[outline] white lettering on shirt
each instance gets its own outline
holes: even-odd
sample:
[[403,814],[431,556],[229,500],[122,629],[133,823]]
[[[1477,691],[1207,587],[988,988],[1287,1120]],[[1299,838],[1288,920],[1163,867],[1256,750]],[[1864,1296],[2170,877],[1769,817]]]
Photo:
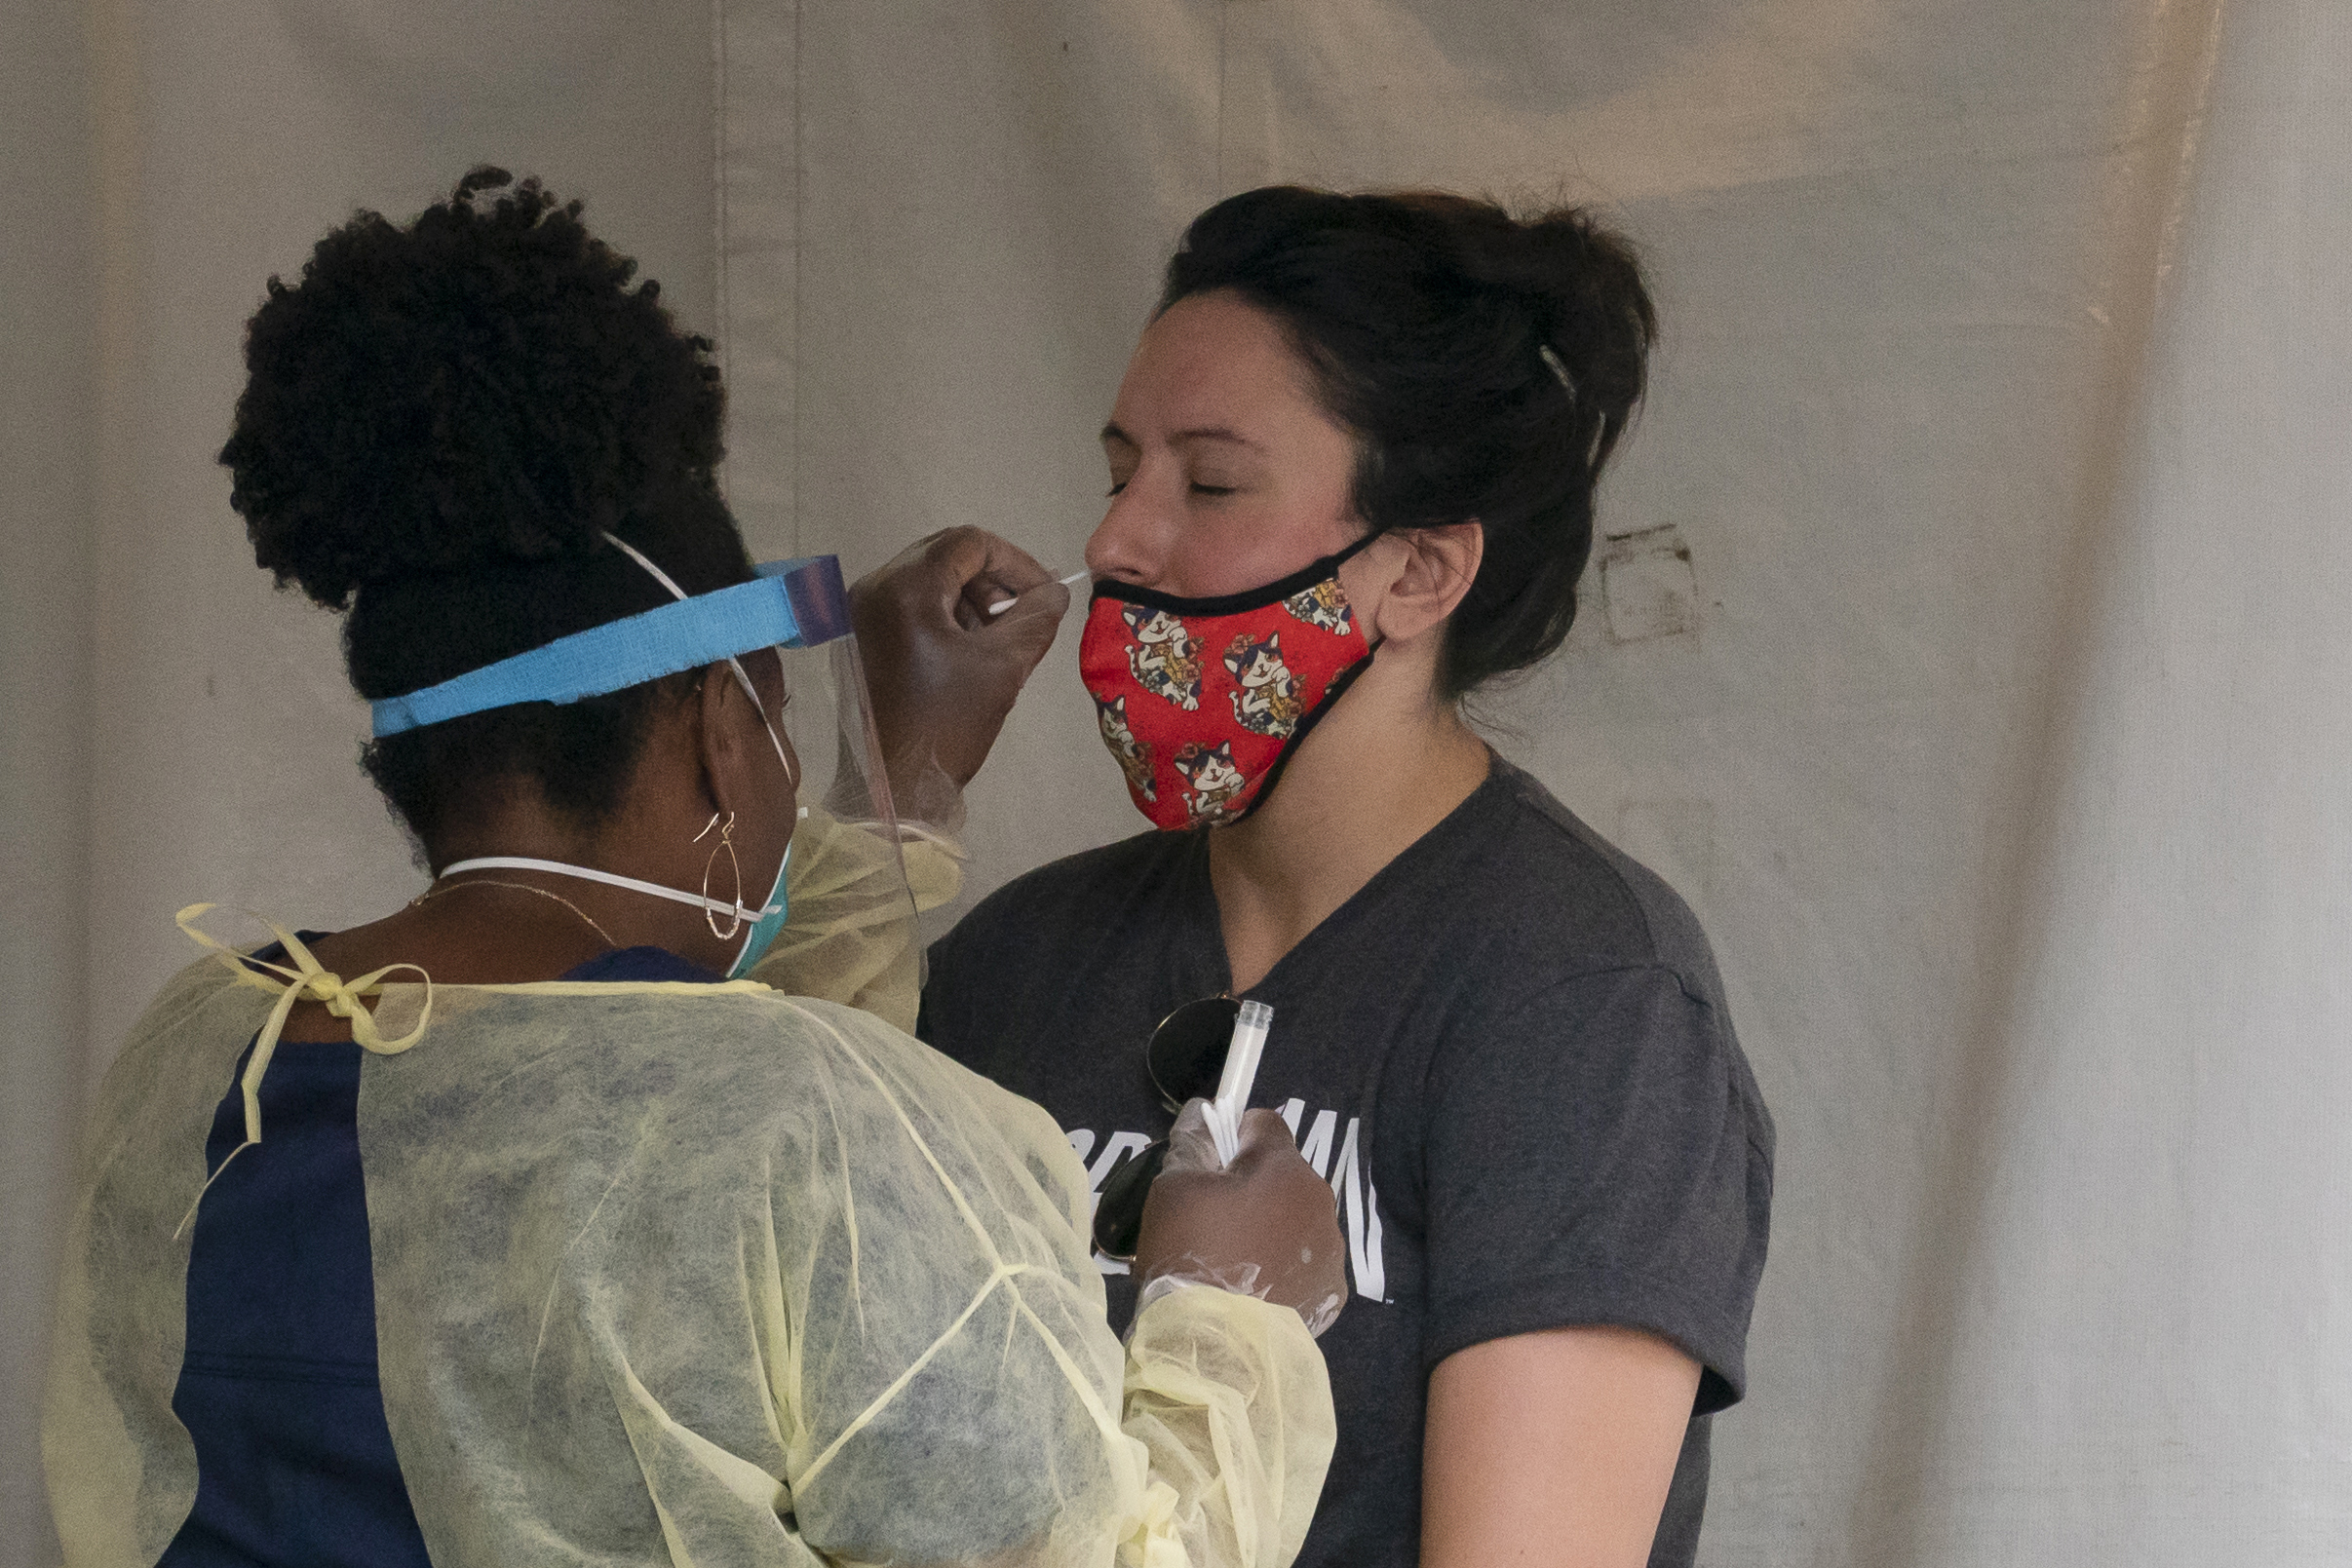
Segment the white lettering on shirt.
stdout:
[[[1299,1152],[1320,1177],[1330,1178],[1330,1164],[1332,1138],[1336,1126],[1336,1113],[1329,1108],[1318,1112],[1299,1146]],[[1285,1118],[1292,1123],[1293,1134],[1297,1132],[1296,1120]],[[1353,1136],[1354,1124],[1351,1120],[1349,1135]]]
[[[1330,1183],[1346,1236],[1350,1269],[1357,1293],[1376,1301],[1385,1301],[1385,1262],[1377,1195],[1369,1171],[1368,1141],[1363,1138],[1360,1118],[1349,1117],[1334,1164],[1331,1147],[1338,1130],[1336,1111],[1318,1110],[1301,1138],[1300,1129],[1307,1108],[1300,1098],[1284,1101],[1278,1113],[1299,1142],[1299,1152],[1319,1175]],[[1152,1140],[1144,1133],[1124,1130],[1111,1133],[1089,1168],[1091,1194],[1099,1202],[1100,1185],[1125,1153],[1146,1147]],[[1094,1130],[1075,1128],[1065,1134],[1083,1164],[1094,1147]],[[1127,1274],[1130,1266],[1096,1253],[1096,1266],[1106,1275]]]
[[1090,1191],[1099,1197],[1100,1187],[1110,1172],[1118,1164],[1122,1156],[1132,1151],[1141,1151],[1153,1141],[1144,1133],[1121,1130],[1109,1135],[1089,1169]]
[[[1381,1226],[1368,1160],[1359,1161],[1359,1118],[1350,1118],[1336,1166],[1330,1178],[1345,1223],[1351,1266],[1358,1294],[1376,1300],[1384,1300],[1385,1275]],[[1318,1129],[1324,1128],[1324,1121],[1319,1117]],[[1331,1118],[1333,1113],[1326,1111],[1322,1118]]]

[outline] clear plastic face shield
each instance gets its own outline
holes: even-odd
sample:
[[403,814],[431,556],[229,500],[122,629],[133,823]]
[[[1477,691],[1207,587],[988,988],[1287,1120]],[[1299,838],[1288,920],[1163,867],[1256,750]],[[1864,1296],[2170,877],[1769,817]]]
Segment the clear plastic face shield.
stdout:
[[721,940],[738,940],[727,977],[748,975],[792,923],[787,881],[794,853],[812,836],[826,837],[828,864],[855,864],[861,912],[868,919],[896,919],[913,913],[893,805],[837,557],[827,555],[759,565],[753,582],[691,596],[641,552],[609,534],[607,540],[648,573],[676,602],[583,631],[420,691],[372,704],[376,737],[526,701],[568,703],[714,664],[739,684],[764,721],[780,766],[779,812],[794,797],[800,807],[782,860],[772,865],[749,861],[733,843],[734,824],[714,820],[710,828],[711,869],[701,889],[669,888],[597,868],[521,857],[488,855],[443,866],[441,875],[480,869],[525,869],[587,879],[698,906]]

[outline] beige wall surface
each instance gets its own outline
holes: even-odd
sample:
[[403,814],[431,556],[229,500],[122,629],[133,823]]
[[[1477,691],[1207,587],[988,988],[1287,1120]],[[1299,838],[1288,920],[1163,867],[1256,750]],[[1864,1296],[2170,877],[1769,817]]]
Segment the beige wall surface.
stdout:
[[478,5],[456,0],[229,0],[201,7],[32,0],[7,8],[0,61],[8,152],[0,231],[8,377],[0,393],[8,548],[0,573],[7,680],[0,684],[0,832],[7,1105],[0,1315],[0,1565],[52,1559],[34,1438],[51,1255],[79,1101],[148,994],[190,956],[171,911],[209,899],[326,929],[374,915],[417,892],[423,876],[355,763],[365,716],[342,676],[334,623],[255,571],[215,458],[242,377],[242,328],[272,273],[293,273],[319,236],[362,206],[404,217],[449,188],[471,164],[494,162],[589,200],[591,222],[657,278],[685,322],[708,331],[714,313],[712,18],[707,3]]
[[89,79],[81,19],[74,8],[18,7],[0,17],[0,1563],[29,1565],[54,1559],[37,1451],[39,1361],[85,1070],[88,758],[91,707],[89,637],[96,341]]
[[[1176,234],[1210,200],[1268,179],[1446,186],[1591,202],[1646,248],[1665,324],[1651,402],[1606,490],[1583,615],[1557,661],[1486,708],[1499,747],[1685,893],[1709,928],[1781,1136],[1773,1254],[1752,1338],[1750,1402],[1721,1421],[1704,1562],[1825,1565],[2320,1564],[2352,1560],[2352,1283],[2346,909],[2352,356],[2352,118],[2337,88],[2352,14],[2330,0],[948,0],[604,3],[27,0],[5,18],[6,173],[0,684],[0,1025],[9,1082],[0,1221],[0,1566],[47,1561],[31,1426],[48,1268],[76,1102],[146,994],[187,956],[169,912],[203,898],[331,928],[408,897],[421,878],[352,761],[364,721],[337,666],[333,625],[254,572],[213,457],[239,382],[238,334],[263,285],[357,204],[406,214],[480,159],[545,175],[722,343],[733,400],[729,495],[764,554],[836,550],[854,574],[931,528],[977,521],[1069,568],[1100,511],[1098,429]],[[1043,860],[1138,829],[1075,678],[1075,617],[972,793],[973,897]]]

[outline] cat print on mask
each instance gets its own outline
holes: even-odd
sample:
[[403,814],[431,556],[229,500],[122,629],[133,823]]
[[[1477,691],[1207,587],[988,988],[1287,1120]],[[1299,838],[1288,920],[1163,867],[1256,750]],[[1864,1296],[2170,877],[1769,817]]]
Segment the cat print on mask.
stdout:
[[1120,696],[1107,703],[1096,698],[1100,733],[1124,773],[1131,787],[1144,802],[1156,802],[1158,797],[1151,763],[1151,746],[1135,736],[1126,716],[1126,697]]
[[1122,606],[1122,618],[1137,638],[1126,651],[1133,677],[1146,692],[1190,712],[1200,707],[1202,667],[1181,619],[1166,611],[1130,604]]
[[1353,545],[1255,589],[1190,598],[1113,579],[1096,581],[1079,650],[1080,678],[1097,707],[1098,725],[1138,809],[1159,830],[1181,831],[1240,822],[1261,804],[1317,716],[1340,699],[1374,657],[1376,649],[1337,582],[1338,569],[1380,536],[1369,532]]
[[1214,823],[1230,814],[1229,803],[1247,782],[1234,761],[1231,742],[1222,742],[1212,748],[1192,742],[1177,749],[1171,761],[1189,786],[1183,801],[1192,826]]
[[1285,609],[1293,617],[1303,623],[1343,636],[1353,630],[1352,609],[1333,577],[1320,582],[1283,601]]
[[1297,696],[1295,679],[1282,658],[1279,632],[1257,639],[1245,632],[1235,637],[1222,654],[1222,664],[1238,682],[1238,689],[1229,694],[1235,718],[1243,727],[1254,733],[1287,739],[1294,730],[1304,708]]

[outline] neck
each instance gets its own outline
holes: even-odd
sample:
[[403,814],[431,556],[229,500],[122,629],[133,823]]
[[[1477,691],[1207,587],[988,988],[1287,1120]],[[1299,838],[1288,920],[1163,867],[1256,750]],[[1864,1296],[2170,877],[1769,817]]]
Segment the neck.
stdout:
[[[739,943],[714,937],[701,910],[638,892],[541,870],[503,868],[469,871],[437,881],[420,901],[377,922],[328,937],[317,949],[323,963],[349,975],[394,961],[421,963],[437,979],[459,983],[496,983],[550,979],[612,948],[654,945],[723,973]],[[611,819],[593,831],[577,827],[529,797],[482,801],[430,847],[435,867],[487,856],[523,857],[604,870],[690,893],[698,889],[712,843],[694,844],[691,806],[682,814],[655,814],[635,790]],[[721,898],[736,892],[731,868],[721,854],[713,873],[713,892]],[[741,902],[755,902],[768,890],[745,886]]]
[[1397,857],[1458,807],[1485,779],[1491,758],[1484,743],[1463,724],[1454,706],[1435,700],[1428,673],[1416,661],[1377,659],[1301,743],[1271,794],[1248,820],[1209,833],[1212,879],[1236,995],[1257,984],[1286,954]]
[[[477,859],[508,857],[541,860],[610,873],[689,895],[702,888],[708,863],[711,893],[720,899],[756,905],[769,890],[736,880],[735,867],[713,836],[695,844],[688,818],[651,814],[633,796],[594,832],[578,833],[533,810],[482,817],[448,844],[436,846],[435,863],[443,867]],[[462,871],[436,881],[435,896],[469,882],[522,883],[556,895],[562,902],[520,894],[505,899],[514,913],[551,921],[564,914],[566,905],[600,926],[616,947],[654,945],[716,970],[725,971],[733,955],[734,940],[713,938],[702,909],[639,891],[538,868],[503,867]],[[469,893],[446,901],[486,904],[498,895]],[[729,916],[717,917],[722,930],[731,924]]]

